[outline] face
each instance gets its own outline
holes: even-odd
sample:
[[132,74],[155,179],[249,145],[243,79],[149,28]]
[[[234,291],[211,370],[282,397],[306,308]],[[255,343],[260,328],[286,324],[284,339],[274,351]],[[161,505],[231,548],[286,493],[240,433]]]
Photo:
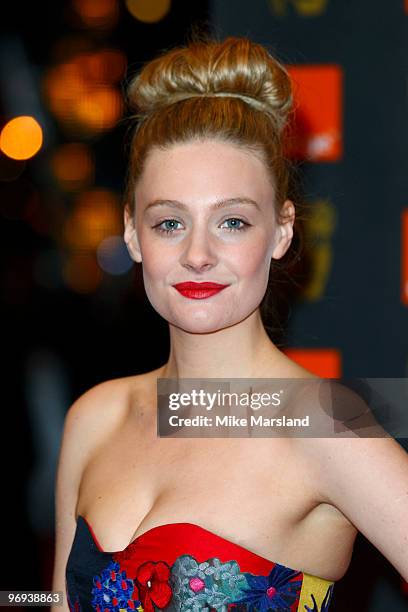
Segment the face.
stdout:
[[[144,169],[135,189],[136,211],[133,219],[125,210],[125,240],[134,259],[142,263],[145,289],[152,306],[171,324],[191,333],[208,333],[239,323],[257,309],[266,291],[271,260],[282,256],[290,245],[295,209],[290,201],[285,202],[284,210],[287,214],[287,220],[284,224],[276,222],[274,204],[274,189],[265,165],[257,156],[229,143],[210,140],[174,145],[166,150],[152,149],[147,158]],[[205,282],[226,285],[220,290],[205,293],[202,289],[181,292],[174,286],[186,282],[201,283]]]

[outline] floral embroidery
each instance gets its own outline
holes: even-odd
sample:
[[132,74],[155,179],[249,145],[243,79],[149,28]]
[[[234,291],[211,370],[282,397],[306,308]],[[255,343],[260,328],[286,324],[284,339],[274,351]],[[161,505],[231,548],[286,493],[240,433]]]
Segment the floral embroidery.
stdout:
[[[79,532],[67,564],[66,581],[67,598],[70,612],[81,612],[81,608],[91,608],[97,612],[199,612],[293,612],[301,609],[305,612],[328,612],[335,583],[270,562],[264,565],[266,575],[241,570],[242,564],[234,560],[222,561],[216,556],[200,562],[192,555],[167,555],[166,560],[148,560],[139,553],[133,556],[134,547],[129,546],[119,553],[107,553],[89,545],[89,533],[83,530]],[[246,570],[252,567],[249,561]]]
[[165,563],[160,561],[156,563],[150,561],[141,565],[138,569],[136,576],[136,580],[139,592],[139,596],[141,600],[145,612],[154,612],[154,604],[159,608],[163,608],[167,606],[172,596],[172,590],[168,582],[170,575],[170,567]]
[[327,612],[329,608],[329,606],[332,596],[334,585],[330,585],[327,591],[321,606],[320,611],[313,594],[311,594],[311,597],[313,601],[313,608],[311,608],[306,605],[304,606],[306,611],[309,612]]
[[[236,560],[223,563],[215,557],[201,563],[188,554],[178,557],[171,568],[164,561],[154,562],[148,561],[139,566],[134,581],[128,578],[117,562],[111,561],[101,574],[93,578],[92,604],[96,612],[118,612],[136,610],[140,612],[153,612],[164,609],[168,612],[242,612],[260,612],[289,610],[298,599],[302,578],[295,580],[301,573],[277,564],[267,576],[241,572]],[[333,585],[330,586],[320,611],[312,594],[314,608],[305,607],[306,612],[327,612]]]
[[[176,559],[175,563],[170,567],[163,561],[156,562],[148,561],[139,566],[134,581],[128,578],[117,562],[111,560],[107,567],[93,579],[92,605],[97,612],[122,612],[126,611],[153,612],[164,609],[169,612],[245,612],[290,611],[291,607],[297,602],[302,582],[302,573],[276,564],[267,576],[241,572],[236,560],[223,563],[216,557],[200,563],[193,556],[183,555]],[[306,612],[328,612],[334,586],[333,584],[328,588],[320,610],[312,593],[313,607],[304,606]],[[77,611],[80,605],[77,600],[71,609]]]
[[[139,566],[134,581],[127,578],[126,574],[115,561],[111,561],[101,574],[93,578],[92,604],[96,612],[137,610],[141,612],[153,612],[164,609],[168,612],[232,611],[265,612],[269,610],[289,610],[297,600],[302,580],[293,580],[302,574],[276,563],[268,576],[257,576],[248,572],[241,572],[236,560],[223,563],[216,557],[200,563],[190,555],[180,555],[171,568],[163,561],[148,561]],[[319,611],[313,596],[314,608],[305,607],[307,612],[326,612],[328,608],[331,592],[328,591],[323,606]]]
[[301,576],[301,573],[290,569],[278,564],[276,564],[268,576],[256,576],[249,573],[245,573],[250,588],[245,590],[248,594],[241,598],[235,603],[247,603],[249,612],[258,610],[262,612],[269,610],[289,610],[298,598],[302,581],[301,578],[297,580],[292,580],[297,576]]
[[244,574],[240,572],[239,564],[235,560],[223,563],[216,557],[200,563],[191,555],[183,555],[177,558],[171,569],[170,581],[173,592],[173,598],[166,612],[180,612],[210,610],[227,610],[227,604],[233,601],[242,595],[242,588],[248,584]]
[[125,572],[121,571],[118,563],[111,561],[107,567],[102,572],[100,576],[98,575],[93,578],[92,599],[91,604],[97,612],[103,612],[108,611],[116,612],[129,610],[143,612],[140,601],[131,597],[134,593],[134,584],[132,580],[128,579]]

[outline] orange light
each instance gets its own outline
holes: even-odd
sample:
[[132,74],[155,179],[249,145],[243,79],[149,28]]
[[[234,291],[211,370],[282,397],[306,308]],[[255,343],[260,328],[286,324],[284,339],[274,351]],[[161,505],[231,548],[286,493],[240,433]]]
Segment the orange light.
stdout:
[[85,24],[91,27],[100,27],[102,28],[111,27],[115,25],[118,19],[119,13],[119,9],[117,0],[74,0],[73,3],[74,8]]
[[32,157],[38,152],[42,145],[43,141],[43,136],[41,127],[37,121],[31,116],[19,116],[9,121],[3,128],[0,135],[0,149],[9,157],[18,160],[26,160]]
[[93,254],[87,253],[74,253],[69,256],[63,266],[62,273],[64,281],[69,288],[78,293],[87,294],[94,292],[102,282],[103,274],[97,263],[96,258]]
[[120,92],[108,84],[120,79],[126,66],[126,59],[124,55],[113,50],[107,50],[102,53],[83,54],[49,71],[44,84],[51,109],[60,120],[67,125],[88,133],[102,131],[114,127],[122,114],[123,104]]
[[122,79],[126,71],[127,61],[125,54],[121,51],[117,49],[108,49],[93,53],[84,53],[77,56],[74,61],[83,75],[85,82],[99,84],[112,84]]
[[342,374],[341,352],[337,349],[317,348],[300,349],[298,348],[288,348],[283,351],[288,357],[303,367],[312,372],[316,375],[322,378],[340,378]]
[[408,305],[408,209],[404,209],[402,213],[401,219],[402,229],[402,236],[401,269],[401,300],[404,305]]
[[75,108],[77,117],[84,126],[93,130],[102,130],[114,127],[122,112],[122,101],[120,95],[116,90],[106,87],[101,87],[88,92],[78,100]]
[[55,176],[63,185],[67,189],[75,190],[87,183],[91,182],[94,172],[94,161],[91,151],[87,145],[80,143],[70,143],[61,146],[55,153],[51,161],[51,166]]
[[156,22],[160,20],[169,12],[171,5],[171,0],[126,0],[126,5],[128,10],[132,15],[134,17],[143,22],[150,23]]
[[109,49],[102,50],[99,54],[103,63],[104,68],[103,70],[105,82],[110,83],[119,81],[125,76],[127,65],[127,59],[125,53],[118,49],[107,48]]
[[327,7],[328,0],[291,0],[290,2],[287,0],[270,0],[269,4],[271,9],[274,14],[280,17],[286,16],[289,4],[293,4],[293,9],[300,17],[310,17],[319,16],[324,13]]
[[327,161],[332,163],[342,158],[343,150],[343,69],[340,65],[324,65],[311,65],[289,66],[288,70],[292,80],[295,102],[294,106],[295,110],[292,120],[290,137],[287,142],[287,156],[298,159],[306,159],[313,162]]
[[79,68],[74,61],[70,61],[51,69],[46,76],[44,84],[47,97],[52,111],[62,120],[69,120],[73,115],[76,102],[87,90],[87,85],[84,80]]
[[75,208],[71,216],[67,221],[64,230],[64,241],[67,246],[75,250],[83,251],[96,249],[102,240],[108,236],[114,234],[120,234],[122,230],[121,219],[119,212],[118,197],[112,192],[102,189],[94,189],[80,194],[76,202]]

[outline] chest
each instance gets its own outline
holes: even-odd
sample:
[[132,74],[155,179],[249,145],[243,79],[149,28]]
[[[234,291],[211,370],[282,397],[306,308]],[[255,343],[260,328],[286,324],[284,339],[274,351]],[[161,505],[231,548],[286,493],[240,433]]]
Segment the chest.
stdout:
[[115,433],[109,436],[93,455],[83,473],[78,497],[77,514],[89,517],[104,546],[109,550],[125,547],[136,536],[155,525],[172,522],[187,521],[200,524],[238,543],[262,541],[264,548],[270,540],[283,540],[316,505],[312,476],[298,455],[290,439],[236,438],[175,439],[157,438],[155,428],[147,425],[143,430],[132,427],[130,422],[126,422]]

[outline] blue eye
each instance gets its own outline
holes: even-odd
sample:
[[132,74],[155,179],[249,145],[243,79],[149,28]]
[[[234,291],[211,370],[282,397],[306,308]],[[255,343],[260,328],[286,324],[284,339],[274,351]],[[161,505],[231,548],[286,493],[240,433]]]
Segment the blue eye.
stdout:
[[[223,223],[234,222],[235,226],[225,228],[229,231],[241,231],[246,229],[250,225],[249,224],[238,218],[229,218]],[[238,222],[243,225],[239,226],[241,227],[236,227],[236,222]]]
[[180,222],[174,219],[168,219],[163,221],[159,224],[153,227],[158,231],[161,232],[168,234],[173,233],[174,229],[175,229],[174,226],[169,229],[161,228],[160,226],[164,224],[175,224],[180,223]]
[[[174,226],[181,223],[175,219],[167,219],[153,227],[154,230],[168,235],[174,233],[178,228]],[[225,228],[228,232],[242,231],[246,230],[250,225],[250,224],[238,218],[229,218],[222,223],[233,223],[233,225]],[[168,227],[160,227],[164,225]]]

